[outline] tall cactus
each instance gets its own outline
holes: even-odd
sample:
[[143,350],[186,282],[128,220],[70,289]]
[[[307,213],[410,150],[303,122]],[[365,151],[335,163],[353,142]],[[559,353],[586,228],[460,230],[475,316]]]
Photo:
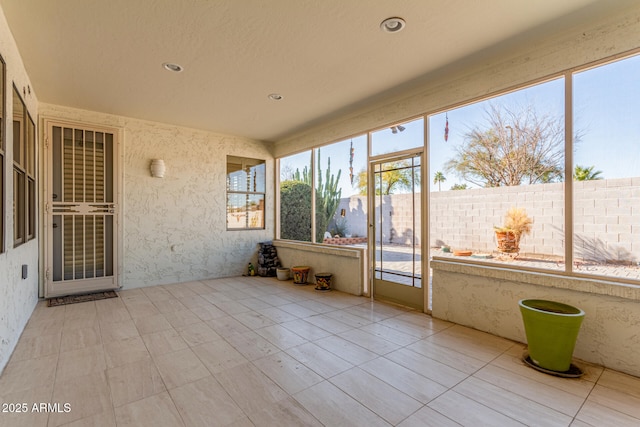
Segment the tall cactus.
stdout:
[[[336,211],[340,201],[342,190],[338,188],[341,173],[340,169],[336,176],[331,173],[330,157],[328,160],[328,166],[323,176],[321,169],[321,161],[320,148],[318,152],[317,165],[318,163],[316,190],[316,242],[322,242],[329,222],[333,217]],[[294,172],[292,181],[296,181],[310,185],[312,180],[311,174],[309,169],[306,165],[301,172],[299,168]]]
[[308,166],[305,166],[301,174],[299,169],[296,169],[295,173],[293,175],[293,181],[296,181],[305,183],[309,185],[311,185],[311,173],[310,175]]
[[323,182],[322,173],[320,168],[321,162],[320,150],[318,150],[318,174],[317,172],[318,181],[316,189],[316,212],[323,212],[316,217],[317,241],[322,242],[325,231],[329,222],[333,217],[337,209],[341,196],[342,190],[338,188],[341,173],[340,169],[335,177],[331,172],[331,162],[329,157],[328,164]]
[[[327,220],[330,220],[334,215],[338,206],[341,196],[342,189],[338,189],[339,182],[341,174],[341,170],[338,170],[337,176],[331,174],[331,163],[329,157],[327,170],[325,172],[325,181],[323,185],[320,168],[319,166],[318,171],[319,181],[317,189],[317,199],[321,200]],[[318,163],[320,163],[320,152],[318,152]]]

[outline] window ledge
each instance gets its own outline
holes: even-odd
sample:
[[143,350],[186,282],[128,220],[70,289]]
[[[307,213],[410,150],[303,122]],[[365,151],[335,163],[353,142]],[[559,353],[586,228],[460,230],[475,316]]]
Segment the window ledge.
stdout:
[[447,272],[479,276],[514,282],[518,282],[561,289],[565,289],[580,292],[617,297],[640,302],[640,286],[610,281],[598,278],[588,278],[542,272],[524,271],[468,262],[453,261],[447,258],[433,257],[430,263],[431,269]]
[[274,240],[273,243],[275,247],[283,247],[308,251],[333,255],[338,255],[346,257],[360,258],[364,259],[364,248],[350,247],[323,244],[307,242],[303,242],[284,240]]

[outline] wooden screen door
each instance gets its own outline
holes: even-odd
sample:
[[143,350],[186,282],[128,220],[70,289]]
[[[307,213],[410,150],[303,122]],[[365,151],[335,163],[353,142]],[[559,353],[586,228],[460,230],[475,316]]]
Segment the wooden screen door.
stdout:
[[116,173],[117,133],[87,126],[53,122],[46,122],[45,149],[47,164],[45,192],[46,231],[45,298],[118,288],[117,261],[118,214]]

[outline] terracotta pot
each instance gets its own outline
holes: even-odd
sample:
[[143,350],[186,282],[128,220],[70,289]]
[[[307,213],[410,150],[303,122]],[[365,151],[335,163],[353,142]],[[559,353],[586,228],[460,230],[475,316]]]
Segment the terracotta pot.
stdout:
[[453,251],[454,256],[470,256],[472,255],[472,251],[466,250],[454,250],[454,253]]
[[514,232],[510,231],[495,231],[496,239],[497,243],[498,251],[505,253],[514,253],[519,252],[519,237]]

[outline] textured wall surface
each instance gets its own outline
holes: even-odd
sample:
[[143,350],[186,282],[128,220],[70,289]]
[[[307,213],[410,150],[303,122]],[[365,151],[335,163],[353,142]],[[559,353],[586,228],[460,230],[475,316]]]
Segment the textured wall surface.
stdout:
[[[194,280],[199,278],[222,277],[242,274],[247,263],[253,259],[257,251],[257,242],[273,239],[273,177],[273,160],[264,145],[259,142],[215,135],[183,129],[173,129],[148,123],[133,123],[127,126],[125,133],[125,238],[124,256],[125,266],[124,277],[126,286],[138,286]],[[266,230],[226,231],[226,158],[227,154],[267,160]],[[150,178],[147,167],[151,158],[163,158],[168,168],[164,179]]]
[[[534,221],[531,234],[523,237],[520,244],[521,252],[526,253],[564,257],[564,185],[560,183],[519,186],[432,192],[430,203],[430,245],[438,247],[446,244],[453,248],[487,252],[495,250],[494,226],[503,225],[505,212],[512,207],[523,208]],[[630,178],[574,182],[574,243],[576,258],[599,262],[616,261],[636,264],[640,258],[640,177]],[[408,243],[411,238],[413,198],[407,194],[398,194],[375,198],[382,201],[382,236],[385,243]],[[348,228],[352,235],[366,235],[366,227],[367,199],[363,195],[341,199],[337,210],[336,219],[341,209],[345,209]],[[419,216],[420,204],[416,202],[416,211]],[[420,227],[416,224],[415,229],[418,236]]]
[[355,295],[361,295],[367,292],[366,284],[367,280],[365,266],[367,255],[366,249],[360,248],[345,248],[316,245],[299,242],[279,241],[274,242],[278,252],[278,256],[283,266],[289,268],[295,266],[311,266],[309,283],[315,283],[315,273],[332,273],[332,288]]
[[[46,116],[85,123],[119,127],[123,130],[121,176],[124,180],[123,206],[122,210],[123,234],[121,276],[124,288],[129,288],[243,274],[248,262],[255,261],[258,242],[273,239],[274,215],[273,159],[266,145],[261,142],[157,123],[73,109],[42,103],[40,112]],[[266,160],[266,228],[262,230],[226,231],[226,154]],[[149,167],[152,159],[164,159],[166,167],[165,178],[151,178]]]
[[[35,233],[37,238],[15,248],[13,246],[13,217],[12,200],[13,176],[11,162],[13,155],[13,144],[7,143],[5,153],[6,163],[4,181],[4,211],[0,213],[4,215],[5,234],[4,239],[5,252],[0,254],[0,372],[3,370],[38,300],[39,260],[38,248],[40,232]],[[4,128],[7,132],[6,141],[11,141],[13,137],[13,129],[11,125],[12,109],[12,83],[16,86],[22,95],[24,87],[25,91],[23,99],[32,118],[37,118],[37,100],[18,51],[3,14],[0,9],[0,53],[6,65],[5,94],[6,115]],[[22,267],[25,263],[28,267],[28,279],[21,278]]]
[[[439,242],[457,248],[490,251],[495,248],[493,227],[502,225],[506,211],[512,207],[524,208],[534,221],[531,234],[522,238],[520,246],[522,252],[550,255],[564,256],[564,187],[562,183],[521,186],[435,192],[431,194],[431,245],[439,246]],[[640,258],[640,178],[626,178],[580,182],[574,182],[574,203],[573,218],[575,239],[576,257],[602,262],[611,260],[636,263]]]
[[435,246],[448,245],[453,248],[490,252],[496,248],[494,226],[502,226],[506,212],[512,207],[523,208],[534,221],[531,234],[522,237],[520,247],[522,252],[550,255],[564,256],[564,206],[563,183],[549,184],[432,192],[430,216],[431,226],[430,245]]
[[[415,238],[415,245],[421,245],[422,236],[420,219],[421,209],[421,199],[419,194],[414,197],[412,194],[394,194],[392,195],[376,196],[376,218],[381,226],[376,229],[376,240],[382,239],[383,243],[387,243],[407,245],[413,243]],[[367,236],[367,222],[368,202],[366,196],[353,196],[340,199],[334,220],[339,220],[341,209],[345,209],[345,217],[349,232],[353,236]],[[332,228],[333,221],[328,227]]]
[[[433,270],[432,292],[433,304],[433,316],[521,342],[527,342],[517,301],[524,298],[546,299],[565,303],[583,309],[586,314],[577,340],[574,357],[640,377],[638,358],[640,352],[640,340],[638,334],[640,326],[640,288],[626,288],[619,286],[621,295],[626,292],[625,297],[601,294],[602,285],[596,281],[573,278],[555,278],[498,269],[489,269],[453,263],[435,261],[431,263]],[[590,292],[576,292],[575,287],[586,289],[591,287]]]

